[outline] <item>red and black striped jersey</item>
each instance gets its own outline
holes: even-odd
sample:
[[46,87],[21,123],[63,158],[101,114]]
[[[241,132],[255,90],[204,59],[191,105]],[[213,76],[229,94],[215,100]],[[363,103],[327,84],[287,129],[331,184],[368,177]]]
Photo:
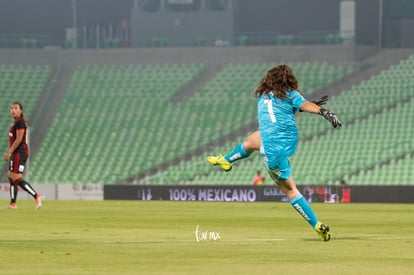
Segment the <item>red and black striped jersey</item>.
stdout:
[[26,121],[24,117],[20,117],[20,118],[15,119],[9,130],[9,140],[10,148],[16,139],[17,135],[17,130],[25,129],[24,130],[24,132],[22,142],[21,142],[13,153],[18,152],[24,152],[27,156],[29,155],[29,151],[27,141],[27,125]]

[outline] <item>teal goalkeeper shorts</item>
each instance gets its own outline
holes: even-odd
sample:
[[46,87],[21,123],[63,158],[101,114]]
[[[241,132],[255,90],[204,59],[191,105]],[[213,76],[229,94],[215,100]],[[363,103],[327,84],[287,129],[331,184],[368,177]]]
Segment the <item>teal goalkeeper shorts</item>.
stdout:
[[288,154],[287,155],[285,150],[278,150],[276,154],[267,155],[264,149],[261,145],[260,151],[264,164],[271,178],[277,183],[278,181],[287,180],[291,175],[291,167]]

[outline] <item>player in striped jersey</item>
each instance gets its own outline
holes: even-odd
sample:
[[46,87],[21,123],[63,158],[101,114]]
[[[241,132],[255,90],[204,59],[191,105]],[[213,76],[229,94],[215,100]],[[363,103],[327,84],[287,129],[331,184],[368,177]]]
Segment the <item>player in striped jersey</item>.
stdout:
[[29,157],[29,150],[27,142],[27,123],[23,115],[23,107],[21,103],[17,102],[12,102],[10,110],[11,114],[14,120],[9,132],[9,142],[10,146],[8,151],[3,158],[9,163],[8,168],[8,175],[10,186],[10,194],[11,200],[8,208],[17,208],[16,203],[19,186],[33,197],[36,203],[36,209],[40,208],[42,204],[42,196],[36,192],[30,184],[23,179],[23,173],[25,169],[25,165],[28,157]]

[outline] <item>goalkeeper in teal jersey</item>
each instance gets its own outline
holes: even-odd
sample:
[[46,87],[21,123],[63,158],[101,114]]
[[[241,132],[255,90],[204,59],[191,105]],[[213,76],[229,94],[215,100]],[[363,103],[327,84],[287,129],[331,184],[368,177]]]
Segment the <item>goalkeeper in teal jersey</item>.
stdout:
[[[259,151],[261,146],[261,142],[260,133],[258,129],[247,136],[242,143],[236,145],[228,154],[224,155],[220,154],[216,155],[211,155],[207,157],[207,161],[212,165],[221,167],[225,171],[227,172],[231,170],[233,166],[232,163],[243,159],[248,157],[255,151]],[[325,105],[329,97],[325,95],[320,98],[316,100],[312,100],[312,102],[320,106]]]
[[290,68],[286,65],[280,65],[270,69],[260,83],[254,94],[257,99],[259,128],[262,144],[260,149],[263,160],[269,174],[281,190],[285,193],[291,204],[297,211],[318,233],[324,241],[330,241],[329,227],[318,220],[309,204],[297,188],[292,176],[291,167],[288,158],[294,154],[296,150],[298,141],[298,132],[295,120],[295,113],[300,110],[311,113],[320,114],[331,123],[333,127],[340,127],[341,123],[339,119],[336,115],[321,107],[313,103],[306,100],[300,93],[298,89],[298,81]]
[[[291,69],[286,65],[280,65],[272,68],[268,71],[260,83],[254,94],[257,99],[259,128],[260,138],[255,134],[255,146],[259,144],[262,158],[270,176],[278,186],[286,195],[290,203],[297,211],[316,231],[324,241],[330,241],[329,227],[318,220],[310,205],[297,188],[293,178],[290,164],[288,158],[294,154],[296,150],[298,142],[298,132],[295,120],[295,113],[300,110],[311,113],[320,114],[331,123],[333,127],[340,127],[341,123],[338,117],[334,114],[312,102],[306,100],[300,93],[297,80]],[[243,155],[243,153],[238,153],[237,155]],[[219,164],[225,170],[223,165]]]
[[276,182],[281,178],[288,179],[291,174],[288,158],[294,154],[297,148],[298,140],[298,130],[295,121],[295,113],[299,110],[301,105],[308,101],[297,91],[287,91],[284,98],[276,97],[273,92],[265,93],[258,98],[258,110],[259,130],[262,142],[260,150],[265,163],[266,168],[270,171],[278,171],[270,174]]

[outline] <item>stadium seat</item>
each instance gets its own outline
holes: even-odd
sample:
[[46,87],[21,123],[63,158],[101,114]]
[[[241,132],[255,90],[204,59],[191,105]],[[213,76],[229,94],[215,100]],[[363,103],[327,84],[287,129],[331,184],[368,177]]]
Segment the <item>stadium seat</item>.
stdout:
[[[51,69],[49,66],[31,65],[0,65],[0,92],[1,96],[0,105],[0,109],[4,111],[9,110],[11,102],[17,101],[21,102],[24,108],[24,113],[30,123],[32,114],[36,105],[37,104],[51,74]],[[11,118],[9,119],[4,119],[0,120],[0,131],[6,134],[11,122]],[[7,140],[3,139],[0,139],[0,148],[7,148]]]

